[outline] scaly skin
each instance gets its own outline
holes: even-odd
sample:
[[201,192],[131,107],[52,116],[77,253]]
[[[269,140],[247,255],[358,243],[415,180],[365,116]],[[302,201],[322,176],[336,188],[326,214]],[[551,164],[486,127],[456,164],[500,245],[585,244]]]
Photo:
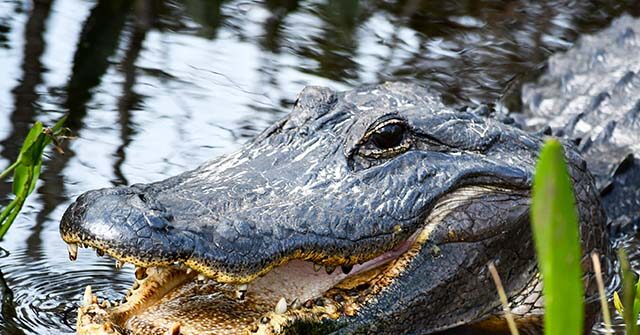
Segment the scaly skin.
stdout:
[[[516,128],[470,113],[451,110],[418,85],[390,83],[341,93],[322,88],[306,88],[291,114],[238,152],[206,164],[193,171],[153,184],[88,192],[69,208],[60,226],[64,241],[98,248],[115,257],[142,267],[183,265],[219,282],[234,284],[252,282],[292,259],[307,260],[327,266],[361,263],[394,248],[412,236],[419,234],[411,249],[376,278],[368,280],[369,288],[357,293],[364,298],[353,302],[352,315],[323,311],[332,332],[427,333],[481,320],[498,312],[498,300],[485,266],[491,261],[499,265],[504,281],[525,321],[539,313],[538,296],[537,280],[528,219],[529,193],[536,156],[543,140]],[[603,230],[604,220],[594,186],[581,158],[568,146],[567,156],[575,182],[583,231],[599,233],[584,236],[584,252],[597,251],[607,256],[608,246]],[[405,124],[406,132],[396,152],[372,155],[371,130],[391,120]],[[252,310],[270,319],[265,333],[276,333],[299,320],[321,321],[310,310],[298,315],[294,309],[282,320],[269,313],[270,308]],[[255,328],[260,317],[247,324],[221,318],[211,333],[242,333]],[[155,333],[147,325],[157,317],[148,317],[147,321],[113,322],[119,326],[133,327],[135,333]],[[176,321],[168,316],[165,323],[154,327],[164,332]],[[219,309],[234,303],[225,300],[208,303]],[[339,303],[329,293],[324,307]],[[596,292],[587,277],[590,294]]]
[[612,26],[595,35],[582,38],[577,45],[566,53],[552,56],[549,62],[548,70],[537,83],[524,86],[523,95],[529,127],[542,123],[551,125],[558,134],[578,142],[578,150],[588,163],[588,168],[595,178],[609,221],[618,226],[628,226],[639,223],[640,217],[640,160],[640,60],[636,57],[640,52],[640,20],[625,15],[613,22]]
[[[171,298],[132,312],[130,307],[145,296],[158,293],[151,276],[132,292],[128,302],[118,307],[102,308],[90,298],[80,312],[79,333],[97,334],[96,329],[119,332],[126,328],[137,334],[166,333],[181,319],[180,333],[187,334],[204,325],[208,314],[218,315],[219,322],[207,326],[212,333],[332,333],[427,334],[464,325],[479,331],[504,331],[494,287],[485,265],[496,262],[520,325],[536,328],[543,310],[528,221],[529,193],[536,158],[545,133],[528,132],[472,112],[459,112],[446,107],[424,87],[405,83],[388,83],[337,93],[326,88],[308,87],[300,95],[291,113],[237,152],[209,162],[194,170],[158,183],[92,191],[81,196],[66,212],[60,227],[63,240],[97,248],[120,260],[142,267],[164,267],[170,271],[194,270],[211,278],[208,294],[217,294],[217,300],[196,306],[194,311],[209,311],[187,319],[166,310],[160,319],[137,314],[171,304]],[[526,85],[522,95],[527,107],[519,127],[534,129],[547,122],[568,141],[565,146],[579,212],[587,298],[590,302],[597,295],[588,253],[599,252],[606,276],[611,273],[611,253],[606,228],[607,220],[617,222],[638,220],[640,192],[633,187],[640,179],[637,161],[640,87],[637,73],[640,62],[628,55],[640,55],[638,21],[625,16],[597,35],[583,38],[573,50],[551,58],[548,72],[535,84]],[[283,312],[268,306],[234,303],[232,292],[222,286],[256,283],[292,260],[303,260],[329,267],[362,263],[400,247],[403,254],[369,272],[345,277],[306,307],[292,304]],[[374,140],[382,126],[390,124],[401,125],[402,138],[386,149]],[[165,282],[158,285],[175,285],[185,292],[194,282]],[[261,316],[241,321],[234,313]],[[247,301],[255,301],[260,292],[248,291]]]

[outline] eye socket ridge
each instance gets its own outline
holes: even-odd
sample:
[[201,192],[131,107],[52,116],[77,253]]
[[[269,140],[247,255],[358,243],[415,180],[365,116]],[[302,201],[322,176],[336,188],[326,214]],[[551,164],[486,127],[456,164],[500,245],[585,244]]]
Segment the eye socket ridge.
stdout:
[[402,153],[409,149],[411,145],[410,136],[409,137],[410,130],[405,120],[395,118],[391,118],[380,122],[366,132],[361,142],[361,146],[359,151],[361,155],[376,158],[381,158],[388,157]]

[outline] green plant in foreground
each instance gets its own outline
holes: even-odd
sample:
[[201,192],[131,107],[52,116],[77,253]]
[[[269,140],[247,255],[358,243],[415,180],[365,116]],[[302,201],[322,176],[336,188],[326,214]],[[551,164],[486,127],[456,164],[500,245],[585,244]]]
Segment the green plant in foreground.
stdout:
[[639,330],[637,324],[640,311],[640,280],[636,274],[631,270],[627,255],[626,254],[623,249],[618,249],[618,258],[620,263],[622,278],[622,285],[623,295],[621,300],[616,291],[614,294],[614,306],[623,317],[625,324],[625,330],[627,335],[639,335]]
[[[541,151],[535,172],[531,213],[532,228],[539,268],[544,281],[543,292],[545,303],[544,334],[583,334],[584,318],[584,290],[582,280],[579,228],[572,185],[564,158],[563,146],[555,138],[546,141]],[[617,251],[621,269],[623,292],[622,298],[614,291],[614,306],[624,318],[626,334],[633,335],[640,335],[640,330],[637,325],[640,308],[640,278],[632,271],[625,251],[621,249]],[[598,281],[602,309],[608,308],[600,267],[599,256],[593,252],[591,256]],[[609,313],[603,310],[606,331],[612,333]],[[503,300],[503,308],[509,313],[507,302]],[[500,292],[499,280],[494,279]],[[517,334],[517,330],[511,330],[512,335]]]
[[580,242],[578,222],[572,185],[564,158],[563,147],[557,139],[551,139],[546,141],[541,151],[535,172],[531,213],[531,221],[539,268],[544,282],[543,291],[545,306],[544,328],[547,335],[578,335],[583,333],[584,313],[584,291],[582,279]]
[[42,158],[46,147],[53,141],[59,149],[59,138],[63,138],[66,131],[63,127],[66,117],[64,117],[51,128],[45,128],[41,122],[36,122],[27,135],[22,146],[16,161],[0,173],[0,180],[6,178],[13,171],[13,176],[12,191],[15,196],[13,200],[0,212],[0,239],[2,239],[19,213],[28,195],[32,193],[35,187],[40,174],[42,163]]

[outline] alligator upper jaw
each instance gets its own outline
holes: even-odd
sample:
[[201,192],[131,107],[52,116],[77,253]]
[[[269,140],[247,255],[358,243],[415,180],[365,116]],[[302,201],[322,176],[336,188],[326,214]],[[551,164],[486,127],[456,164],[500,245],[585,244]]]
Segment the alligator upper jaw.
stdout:
[[[79,334],[119,334],[125,330],[135,333],[156,334],[243,334],[249,333],[271,334],[278,333],[286,326],[297,320],[309,320],[317,322],[323,319],[335,319],[343,314],[352,316],[371,294],[371,283],[375,277],[381,276],[397,267],[394,263],[408,260],[420,247],[421,230],[395,248],[364,263],[348,267],[323,267],[308,261],[292,260],[272,269],[249,284],[234,285],[216,282],[183,265],[145,268],[137,267],[135,272],[136,280],[121,302],[100,300],[87,288],[79,314],[77,327]],[[74,258],[77,251],[72,248],[69,255]],[[123,262],[117,261],[117,266],[121,266]]]
[[[417,260],[438,259],[438,246],[457,245],[461,241],[478,248],[495,236],[502,236],[504,231],[509,230],[504,224],[512,226],[527,222],[528,191],[488,186],[467,186],[455,190],[438,200],[420,228],[391,250],[371,259],[360,266],[354,266],[348,274],[334,268],[315,271],[313,263],[298,259],[289,259],[273,267],[247,285],[235,283],[221,283],[207,278],[179,262],[161,267],[136,268],[137,279],[123,303],[117,304],[101,301],[91,294],[86,295],[84,307],[79,310],[78,334],[115,334],[131,332],[137,334],[164,334],[178,328],[179,334],[280,334],[298,321],[324,325],[323,320],[340,320],[365,313],[371,308],[378,309],[377,302],[387,296],[391,285],[395,287],[412,276],[406,270]],[[497,227],[483,215],[479,216],[477,224],[470,230],[453,221],[460,207],[489,200],[494,194],[496,203],[508,202],[511,206],[500,205],[494,214],[502,218]],[[99,247],[88,240],[83,246]],[[75,257],[76,249],[71,247],[71,256]],[[468,274],[469,268],[458,270]],[[487,265],[483,263],[474,266],[482,267]],[[117,255],[111,254],[115,259],[121,259]]]

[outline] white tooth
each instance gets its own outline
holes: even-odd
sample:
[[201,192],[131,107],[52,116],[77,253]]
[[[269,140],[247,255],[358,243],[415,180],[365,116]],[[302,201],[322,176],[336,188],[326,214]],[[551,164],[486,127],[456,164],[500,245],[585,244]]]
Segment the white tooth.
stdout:
[[115,266],[116,270],[119,270],[123,268],[126,263],[126,262],[118,260],[115,261]]
[[85,289],[84,295],[83,298],[83,304],[84,306],[88,306],[91,305],[93,299],[92,296],[92,289],[90,285],[88,285]]
[[134,273],[136,280],[140,280],[139,281],[146,279],[148,275],[147,274],[147,269],[143,267],[136,267]]
[[189,268],[187,268],[186,273],[187,274],[191,274],[193,271],[193,269]]
[[248,289],[248,284],[239,284],[241,285],[237,285],[236,288],[235,294],[237,299],[240,300],[244,300],[246,293]]
[[327,304],[324,309],[326,313],[332,315],[330,314],[336,313],[337,309],[336,308],[333,304]]
[[205,281],[206,279],[206,277],[201,273],[199,273],[197,277],[197,280],[200,281]]
[[171,327],[167,330],[166,335],[178,335],[182,334],[180,332],[181,324],[178,322],[174,322]]
[[283,296],[278,302],[275,307],[275,308],[274,312],[277,314],[284,314],[287,310],[287,302],[285,298]]
[[326,266],[325,269],[327,274],[332,274],[334,272],[336,267],[334,266]]
[[313,269],[315,272],[319,272],[323,267],[322,265],[314,263],[313,265]]
[[164,271],[164,269],[163,267],[155,266],[157,267],[152,267],[146,268],[146,272],[147,276],[154,276],[160,274]]
[[78,245],[74,243],[70,243],[72,244],[68,244],[68,250],[69,258],[71,261],[75,261],[77,258],[78,249]]

